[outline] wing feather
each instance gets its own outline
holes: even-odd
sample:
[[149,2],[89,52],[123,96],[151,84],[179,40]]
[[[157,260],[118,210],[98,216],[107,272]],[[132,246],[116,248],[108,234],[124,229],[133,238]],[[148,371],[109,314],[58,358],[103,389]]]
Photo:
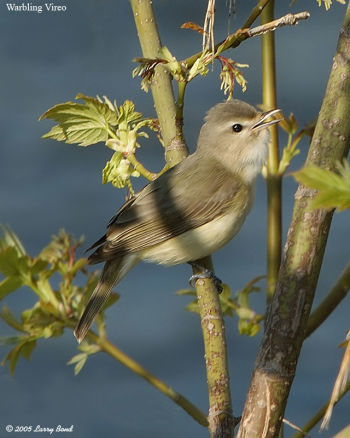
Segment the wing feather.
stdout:
[[206,177],[211,183],[205,183],[205,191],[203,187],[203,166],[199,170],[192,155],[141,190],[135,197],[125,203],[109,223],[106,236],[102,244],[89,258],[90,263],[96,263],[148,248],[206,223],[221,215],[228,209],[234,208],[236,196],[239,190],[241,196],[246,196],[247,202],[249,198],[249,188],[238,178],[221,165],[211,163],[207,168],[212,169]]

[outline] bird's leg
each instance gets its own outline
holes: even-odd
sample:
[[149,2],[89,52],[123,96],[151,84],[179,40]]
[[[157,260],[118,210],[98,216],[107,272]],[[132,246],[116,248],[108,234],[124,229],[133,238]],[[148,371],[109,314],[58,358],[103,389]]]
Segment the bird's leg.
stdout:
[[189,280],[189,284],[194,288],[197,280],[203,278],[209,278],[213,280],[217,290],[219,294],[222,292],[223,288],[221,279],[218,278],[214,273],[214,272],[202,266],[197,262],[187,262],[194,268],[195,268],[200,271],[199,273],[191,275],[190,279]]

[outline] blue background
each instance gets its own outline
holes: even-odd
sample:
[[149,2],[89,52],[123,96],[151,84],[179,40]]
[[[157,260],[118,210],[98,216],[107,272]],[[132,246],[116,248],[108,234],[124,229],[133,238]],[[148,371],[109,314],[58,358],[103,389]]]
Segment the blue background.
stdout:
[[[0,222],[11,226],[21,239],[30,254],[36,255],[62,227],[77,236],[84,234],[89,245],[103,234],[106,223],[122,203],[126,193],[101,184],[101,170],[111,153],[104,145],[82,148],[41,139],[52,125],[46,121],[38,123],[37,119],[45,110],[57,103],[72,100],[77,93],[106,95],[121,103],[127,98],[136,102],[136,109],[148,116],[155,116],[151,96],[140,90],[139,79],[132,79],[133,58],[141,55],[130,6],[126,1],[96,0],[62,0],[68,11],[61,13],[9,13],[3,0],[0,4],[1,107]],[[8,436],[4,429],[5,424],[51,427],[74,425],[74,437],[92,438],[102,434],[106,437],[205,437],[209,434],[178,407],[147,383],[104,354],[93,356],[76,378],[66,363],[76,352],[76,343],[70,330],[62,338],[39,342],[30,362],[20,360],[14,378],[10,377],[7,368],[0,368],[1,396],[0,436]],[[107,312],[108,333],[112,342],[205,411],[207,407],[207,391],[199,317],[184,310],[188,298],[175,296],[175,291],[186,287],[190,271],[188,265],[170,268],[141,264],[116,288],[123,298]],[[301,126],[317,116],[327,81],[345,8],[336,2],[328,13],[314,1],[297,1],[291,8],[286,2],[278,2],[276,16],[308,9],[312,17],[296,27],[278,29],[276,35],[279,107],[287,114],[293,111]],[[301,425],[329,398],[342,355],[337,345],[343,340],[349,324],[348,299],[304,345],[286,413],[288,420]],[[259,178],[255,205],[240,234],[224,249],[213,255],[217,273],[235,291],[241,289],[251,278],[265,273],[266,193],[263,179]],[[201,37],[193,31],[179,29],[182,23],[188,21],[203,23],[206,3],[182,1],[154,1],[162,42],[180,59],[200,50]],[[238,415],[242,409],[261,335],[251,339],[238,336],[237,320],[226,320],[234,411]],[[216,66],[206,78],[196,80],[188,86],[185,114],[185,134],[189,147],[193,151],[204,114],[214,104],[223,99]],[[349,254],[349,212],[335,215],[315,301],[319,302],[333,284],[345,265]],[[249,83],[247,91],[243,96],[237,85],[234,96],[256,104],[261,103],[260,38],[253,38],[228,54],[237,61],[251,66],[243,71]],[[163,165],[163,154],[160,145],[154,140],[144,142],[138,156],[151,170],[158,171]],[[330,436],[349,422],[349,397],[335,408],[330,429],[321,436]],[[291,214],[296,183],[288,176],[284,185],[283,218],[285,238]],[[25,288],[4,300],[17,314],[34,303],[35,297]],[[223,2],[217,2],[216,41],[226,38],[228,26],[227,10]],[[231,32],[242,24],[256,1],[237,1],[237,15],[231,19]],[[301,167],[307,151],[307,141],[301,144],[302,152],[293,163],[293,169]],[[263,313],[264,292],[254,297],[253,306]],[[10,329],[1,322],[1,335],[10,334]],[[293,433],[287,427],[286,437]]]

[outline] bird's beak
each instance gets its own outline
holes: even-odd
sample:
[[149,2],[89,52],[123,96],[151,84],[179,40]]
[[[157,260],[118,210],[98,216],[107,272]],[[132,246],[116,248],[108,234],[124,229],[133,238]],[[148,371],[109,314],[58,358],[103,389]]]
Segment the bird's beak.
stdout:
[[265,121],[268,119],[272,116],[277,113],[283,112],[279,109],[274,109],[261,114],[261,118],[260,119],[257,123],[252,126],[252,130],[265,128],[269,126],[277,123],[283,120],[283,115],[281,118],[273,119],[269,121]]

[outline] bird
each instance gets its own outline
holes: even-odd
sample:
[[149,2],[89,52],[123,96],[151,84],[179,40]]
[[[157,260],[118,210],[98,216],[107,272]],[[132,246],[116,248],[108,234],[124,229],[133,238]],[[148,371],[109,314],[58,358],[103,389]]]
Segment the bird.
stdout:
[[[74,335],[79,343],[83,340],[95,318],[108,298],[114,286],[141,260],[170,266],[185,263],[198,265],[196,261],[214,253],[228,243],[239,231],[253,204],[256,179],[267,159],[269,135],[268,127],[282,120],[281,118],[271,118],[282,111],[276,108],[263,113],[246,102],[236,99],[232,99],[217,104],[208,111],[200,131],[195,152],[148,184],[133,197],[125,202],[108,223],[106,234],[88,249],[95,249],[88,258],[88,264],[105,263],[101,276],[74,331]],[[214,276],[203,268],[201,276]]]

